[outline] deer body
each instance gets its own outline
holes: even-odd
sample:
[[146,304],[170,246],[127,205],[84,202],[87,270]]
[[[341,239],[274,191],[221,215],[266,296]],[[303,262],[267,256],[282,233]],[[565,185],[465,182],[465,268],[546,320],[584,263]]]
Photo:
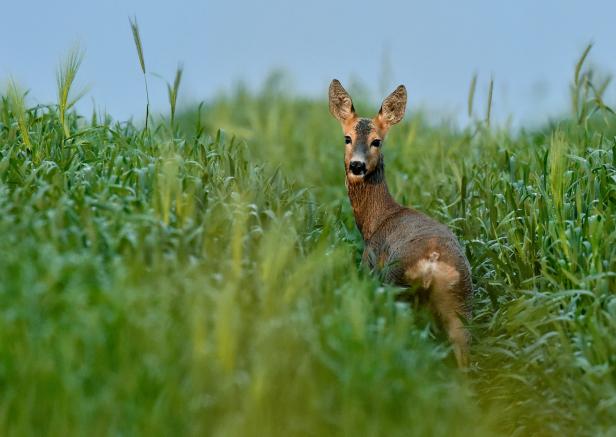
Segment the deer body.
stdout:
[[403,287],[418,288],[427,291],[429,306],[441,321],[453,345],[458,365],[464,368],[468,363],[468,351],[469,335],[461,320],[471,317],[472,284],[469,264],[457,239],[447,227],[419,211],[399,205],[390,195],[385,179],[383,157],[379,149],[389,127],[402,119],[406,103],[406,90],[402,85],[384,101],[377,117],[370,119],[357,117],[350,96],[335,79],[330,86],[330,111],[341,122],[345,136],[345,162],[347,190],[357,225],[365,244],[362,261],[373,269],[378,270],[384,269],[386,281]]

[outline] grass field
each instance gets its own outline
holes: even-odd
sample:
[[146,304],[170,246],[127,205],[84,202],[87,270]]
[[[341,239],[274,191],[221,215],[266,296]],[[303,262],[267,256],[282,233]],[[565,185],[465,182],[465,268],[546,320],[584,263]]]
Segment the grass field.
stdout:
[[[384,146],[388,183],[395,198],[448,224],[465,244],[476,288],[471,369],[458,371],[447,341],[426,311],[394,302],[395,291],[359,267],[362,242],[353,220],[344,185],[342,133],[323,100],[293,97],[274,76],[257,95],[242,89],[176,115],[171,85],[173,117],[150,117],[149,126],[112,120],[107,114],[79,115],[71,109],[71,82],[80,60],[71,58],[59,78],[59,102],[32,108],[17,87],[10,86],[0,102],[0,435],[65,436],[75,435],[356,436],[616,435],[616,118],[601,101],[601,87],[580,62],[572,78],[572,115],[535,131],[490,128],[483,116],[464,129],[428,122],[425,114],[411,113],[401,125],[394,127]],[[378,107],[361,97],[356,103],[360,113],[372,114]]]

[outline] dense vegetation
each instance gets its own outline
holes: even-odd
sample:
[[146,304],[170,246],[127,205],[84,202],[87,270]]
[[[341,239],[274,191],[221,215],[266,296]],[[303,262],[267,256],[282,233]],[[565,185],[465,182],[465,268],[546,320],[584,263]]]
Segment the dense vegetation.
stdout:
[[[168,119],[150,118],[148,129],[98,113],[86,119],[70,109],[69,89],[78,63],[74,58],[60,75],[58,104],[30,107],[19,90],[11,85],[0,103],[0,435],[260,435],[613,435],[616,431],[616,120],[600,98],[602,86],[593,86],[590,73],[577,68],[572,86],[573,114],[538,131],[497,129],[480,119],[465,129],[427,123],[423,114],[412,113],[392,131],[384,146],[389,187],[398,201],[419,208],[451,226],[467,248],[476,289],[472,367],[464,373],[456,368],[448,343],[430,316],[418,306],[395,303],[395,291],[359,267],[361,243],[344,189],[341,134],[324,101],[293,97],[274,79],[257,95],[242,90]],[[378,108],[358,98],[358,111],[367,115]]]

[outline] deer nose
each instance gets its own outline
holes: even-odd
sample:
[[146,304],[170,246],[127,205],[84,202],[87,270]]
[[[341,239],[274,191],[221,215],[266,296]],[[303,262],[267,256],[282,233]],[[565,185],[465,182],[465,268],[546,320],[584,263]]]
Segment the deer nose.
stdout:
[[361,175],[366,173],[366,166],[365,162],[355,160],[357,161],[351,161],[349,167],[351,171],[354,175]]

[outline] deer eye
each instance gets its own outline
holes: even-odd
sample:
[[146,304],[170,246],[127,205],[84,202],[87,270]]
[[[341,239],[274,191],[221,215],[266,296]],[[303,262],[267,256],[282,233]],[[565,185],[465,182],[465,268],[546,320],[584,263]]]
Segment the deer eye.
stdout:
[[372,141],[371,146],[373,147],[377,147],[377,148],[381,146],[381,141],[380,139],[376,139]]
[[345,136],[345,144],[351,144],[352,140],[350,136]]

